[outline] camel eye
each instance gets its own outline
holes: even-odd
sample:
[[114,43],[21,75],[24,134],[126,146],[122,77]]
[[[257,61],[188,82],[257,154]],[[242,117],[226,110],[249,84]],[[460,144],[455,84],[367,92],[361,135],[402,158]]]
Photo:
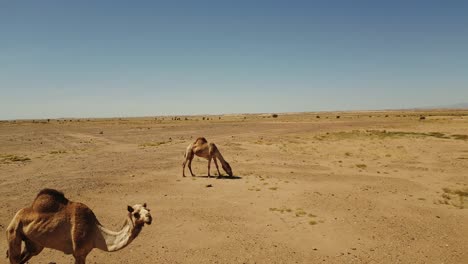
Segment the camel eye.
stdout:
[[136,218],[140,218],[140,214],[138,213],[134,213],[134,217]]

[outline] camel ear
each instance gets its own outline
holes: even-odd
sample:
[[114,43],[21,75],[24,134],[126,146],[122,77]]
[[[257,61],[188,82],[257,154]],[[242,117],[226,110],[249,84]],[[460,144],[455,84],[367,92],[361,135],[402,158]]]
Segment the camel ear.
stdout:
[[146,208],[147,206],[146,202],[145,204],[144,202],[143,207]]
[[130,206],[128,206],[127,208],[130,213],[131,213],[135,210]]

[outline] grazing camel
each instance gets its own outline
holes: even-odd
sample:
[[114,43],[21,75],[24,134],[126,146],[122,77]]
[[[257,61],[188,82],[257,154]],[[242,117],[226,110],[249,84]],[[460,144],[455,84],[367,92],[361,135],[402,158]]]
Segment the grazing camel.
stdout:
[[[55,249],[74,256],[76,264],[84,264],[87,256],[94,247],[105,251],[112,252],[122,249],[131,243],[139,234],[145,224],[151,224],[152,217],[145,204],[141,205],[128,206],[127,218],[121,230],[116,232],[109,230],[102,226],[90,208],[81,203],[69,201],[62,192],[51,189],[43,189],[38,194],[31,206],[22,209],[18,211],[9,225],[6,232],[8,245],[7,256],[12,264],[26,263],[32,257],[39,254],[45,247]],[[22,240],[26,245],[21,253]]]
[[183,163],[183,177],[185,177],[185,166],[188,161],[188,167],[192,176],[196,176],[192,173],[191,163],[195,155],[208,159],[208,177],[211,177],[210,172],[211,160],[213,159],[217,169],[219,178],[221,175],[220,171],[218,166],[217,159],[219,159],[224,170],[229,176],[233,176],[232,170],[229,164],[223,157],[218,149],[214,143],[208,143],[204,137],[198,137],[195,142],[190,144],[187,148],[184,154],[185,159]]

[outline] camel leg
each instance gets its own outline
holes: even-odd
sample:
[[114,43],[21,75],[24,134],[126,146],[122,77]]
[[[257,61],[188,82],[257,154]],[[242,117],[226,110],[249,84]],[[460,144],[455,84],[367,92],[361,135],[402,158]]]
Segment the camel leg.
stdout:
[[212,160],[211,156],[208,160],[208,177],[210,178],[211,177],[210,173],[211,161]]
[[196,176],[195,175],[192,171],[192,167],[191,166],[193,158],[193,156],[191,156],[188,161],[188,167],[192,176]]
[[20,263],[25,263],[34,256],[38,255],[43,249],[43,247],[39,245],[35,244],[31,241],[29,240],[25,240],[25,248],[23,252],[21,254],[21,259]]
[[85,264],[85,262],[86,256],[74,256],[75,260],[75,264]]
[[18,232],[15,227],[10,224],[10,225],[7,229],[7,236],[8,246],[7,255],[9,259],[11,264],[19,264],[21,260],[21,244],[22,242],[20,234]]
[[[75,246],[75,251],[73,254],[73,255],[75,259],[75,264],[85,264],[87,255],[91,252],[92,248],[86,247],[84,244],[78,243]],[[79,248],[79,250],[76,249]]]
[[185,168],[187,161],[187,159],[185,159],[183,163],[183,177],[187,177],[185,175]]
[[221,177],[222,176],[219,170],[219,168],[216,157],[213,158],[217,171],[218,171],[218,177]]

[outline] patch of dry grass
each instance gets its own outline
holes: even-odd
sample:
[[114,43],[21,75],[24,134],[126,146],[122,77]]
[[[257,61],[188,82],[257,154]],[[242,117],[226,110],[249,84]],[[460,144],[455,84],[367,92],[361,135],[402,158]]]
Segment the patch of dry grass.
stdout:
[[455,135],[452,135],[452,138],[460,140],[468,140],[468,135],[457,134],[453,134]]
[[301,209],[297,210],[295,213],[296,217],[301,217],[307,215],[307,213]]
[[457,189],[447,188],[447,187],[442,189],[444,193],[442,193],[441,197],[443,198],[437,202],[440,204],[444,204],[451,205],[460,209],[464,209],[465,207],[465,203],[468,202],[468,188],[461,189]]
[[10,154],[3,154],[1,155],[0,156],[0,162],[6,164],[14,162],[24,162],[32,160],[29,157],[25,156],[21,156]]
[[367,165],[365,164],[356,164],[356,167],[362,169],[368,168],[367,167]]
[[381,139],[390,138],[413,137],[431,137],[443,139],[451,139],[468,140],[468,135],[459,135],[461,134],[453,135],[449,135],[439,132],[430,132],[426,133],[420,132],[396,131],[378,130],[367,130],[365,131],[353,130],[351,131],[343,131],[331,133],[327,133],[323,135],[316,136],[316,139],[321,140],[327,139],[338,140],[353,139],[361,137],[369,137],[367,136],[376,137]]
[[[306,211],[301,208],[296,208],[296,210],[292,210],[292,209],[285,207],[281,207],[283,208],[269,208],[270,211],[274,212],[278,212],[282,214],[287,213],[294,213],[295,217],[300,218],[306,216],[311,217],[308,219],[317,217],[317,216],[311,213],[307,213]],[[314,219],[306,221],[311,225],[315,225],[321,222],[323,223],[323,221],[316,221],[315,219]]]
[[54,154],[52,155],[59,154],[64,154],[68,152],[65,150],[53,150],[55,151],[50,151],[49,154]]
[[160,141],[158,142],[147,142],[139,144],[140,147],[156,147],[169,143],[169,141]]
[[292,210],[292,209],[284,207],[280,208],[271,208],[268,210],[272,211],[276,211],[281,213],[288,212],[288,213],[293,211]]

